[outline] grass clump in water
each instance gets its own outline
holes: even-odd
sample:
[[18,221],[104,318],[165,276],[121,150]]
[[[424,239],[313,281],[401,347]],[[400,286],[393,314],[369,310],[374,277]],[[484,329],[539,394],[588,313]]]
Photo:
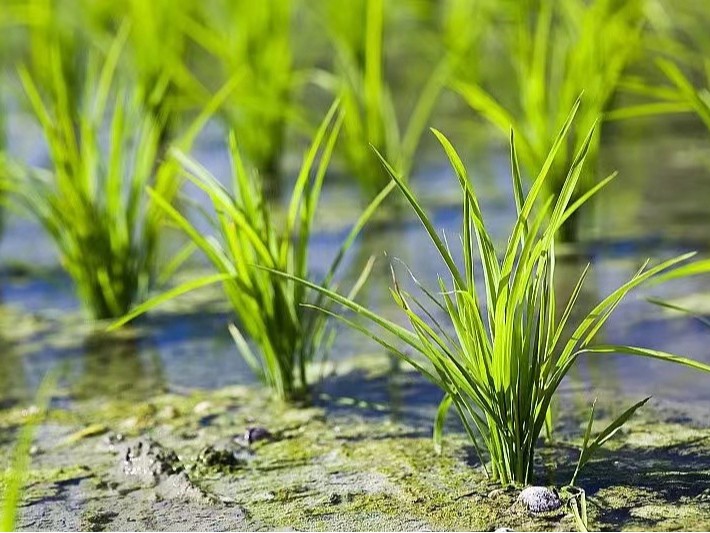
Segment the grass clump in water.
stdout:
[[[173,153],[189,179],[206,194],[215,210],[210,220],[219,237],[205,236],[156,191],[151,191],[152,198],[205,255],[218,274],[190,281],[142,304],[117,323],[116,327],[176,296],[208,284],[221,282],[240,326],[229,327],[240,352],[260,380],[270,388],[277,399],[292,400],[302,398],[308,389],[308,369],[318,356],[324,356],[331,337],[328,331],[326,316],[303,306],[308,303],[321,305],[324,298],[310,299],[308,290],[304,285],[273,276],[257,266],[284,271],[299,279],[309,276],[309,243],[322,186],[343,118],[334,104],[321,125],[304,157],[292,194],[284,223],[277,223],[263,194],[261,182],[244,164],[235,134],[229,140],[233,175],[233,191],[229,191],[203,167],[180,152]],[[366,222],[393,187],[388,185],[367,207],[341,246],[322,282],[324,287],[330,286],[345,254]],[[368,264],[350,292],[350,298],[356,295],[370,269]],[[256,346],[254,351],[247,341],[248,336]]]
[[[487,90],[480,84],[459,80],[452,85],[469,105],[505,134],[512,128],[516,136],[520,159],[531,180],[544,163],[550,147],[549,142],[560,128],[579,94],[585,92],[585,103],[545,183],[545,193],[559,195],[565,183],[566,173],[592,124],[608,110],[627,66],[640,48],[641,31],[644,23],[643,2],[638,0],[620,3],[609,0],[529,0],[515,3],[507,9],[499,8],[498,15],[509,18],[503,42],[512,60],[513,95],[509,98],[507,92],[493,89]],[[590,144],[587,168],[582,176],[574,199],[591,189],[596,182],[593,169],[601,139],[598,130]],[[577,216],[573,216],[561,228],[563,241],[578,241],[580,229]]]
[[293,94],[300,75],[294,64],[294,38],[292,27],[296,3],[292,0],[271,0],[267,2],[253,2],[246,0],[213,0],[198,3],[194,13],[184,23],[189,37],[214,60],[215,70],[224,78],[239,77],[239,88],[225,107],[224,114],[230,129],[240,132],[240,147],[249,163],[256,168],[269,185],[278,185],[281,171],[280,167],[287,125],[299,116],[298,107],[294,101]]
[[[432,110],[448,78],[451,67],[449,58],[445,57],[435,66],[415,99],[409,119],[400,130],[397,114],[394,88],[386,80],[384,45],[386,14],[389,5],[383,0],[358,0],[346,7],[334,4],[328,7],[329,32],[334,45],[336,57],[336,74],[325,83],[330,89],[341,97],[345,113],[343,150],[347,164],[366,197],[374,197],[390,180],[369,147],[374,146],[389,159],[401,174],[408,175],[414,161],[415,153]],[[353,20],[362,20],[362,31],[354,32]]]
[[[175,163],[158,161],[162,127],[141,105],[140,96],[115,80],[115,72],[126,36],[125,29],[114,41],[100,69],[98,61],[89,61],[83,81],[82,99],[79,103],[69,97],[73,89],[64,74],[61,47],[56,44],[47,48],[51,73],[41,84],[24,68],[19,69],[20,77],[32,109],[44,133],[52,166],[51,170],[37,168],[27,169],[15,164],[7,187],[41,224],[57,246],[62,265],[74,282],[81,302],[95,319],[117,318],[125,314],[146,292],[156,276],[162,214],[146,196],[144,189],[148,184],[159,192],[164,201],[172,201],[180,184]],[[178,142],[182,146],[188,146],[209,115],[227,95],[225,90],[216,95]],[[108,142],[104,137],[104,126],[108,126]]]
[[[422,301],[402,288],[395,279],[391,294],[411,325],[408,329],[384,318],[348,298],[304,280],[297,280],[370,321],[376,327],[374,331],[342,315],[336,315],[344,322],[364,333],[415,368],[446,393],[435,419],[435,442],[440,443],[444,419],[451,406],[456,410],[482,462],[490,460],[489,476],[503,484],[532,482],[535,451],[558,387],[577,359],[583,355],[623,353],[673,362],[710,372],[708,365],[664,352],[634,346],[594,344],[594,338],[626,295],[633,289],[693,256],[687,253],[649,268],[647,261],[632,278],[601,301],[567,336],[568,320],[576,311],[575,305],[589,268],[583,272],[558,321],[557,316],[558,303],[555,291],[555,242],[558,229],[571,215],[613,178],[613,174],[571,202],[596,130],[592,126],[568,170],[563,186],[556,196],[542,197],[554,160],[567,137],[580,102],[575,103],[527,195],[523,191],[516,146],[511,135],[511,158],[514,194],[518,217],[500,261],[488,231],[473,187],[455,149],[441,133],[433,131],[444,148],[459,181],[463,193],[462,270],[405,181],[388,164],[384,163],[402,193],[419,217],[448,270],[450,285],[440,276],[436,293],[418,284],[427,299]],[[580,466],[647,400],[636,404],[593,439],[588,429]],[[479,253],[482,282],[477,279],[476,249]],[[434,314],[444,315],[449,323],[443,326]],[[294,275],[273,273],[294,281]]]

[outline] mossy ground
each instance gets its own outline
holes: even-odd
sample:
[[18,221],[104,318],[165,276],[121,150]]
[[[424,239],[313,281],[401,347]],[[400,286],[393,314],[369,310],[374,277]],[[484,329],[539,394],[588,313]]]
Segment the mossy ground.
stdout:
[[[53,409],[39,431],[20,516],[20,527],[35,529],[168,529],[205,529],[416,530],[491,530],[502,527],[520,530],[568,530],[576,527],[568,508],[547,517],[529,515],[517,502],[517,490],[504,490],[488,481],[462,432],[449,431],[442,455],[435,455],[430,437],[431,425],[394,421],[388,414],[358,405],[332,410],[332,401],[298,409],[276,403],[256,388],[235,387],[187,394],[161,393],[146,401],[84,399],[66,403],[71,407]],[[586,469],[578,481],[588,494],[590,527],[601,529],[706,530],[710,525],[710,431],[684,423],[658,422],[669,417],[650,408],[634,419]],[[121,457],[110,451],[109,436],[119,434],[127,438],[146,435],[175,451],[195,484],[216,498],[213,508],[187,501],[165,501],[149,486],[141,486],[120,473]],[[559,443],[542,446],[536,470],[538,484],[562,486],[570,480],[578,452],[578,441],[562,438],[575,432],[562,431]],[[198,467],[200,452],[207,446],[238,447],[242,465]],[[23,408],[16,406],[0,412],[3,457],[8,457],[13,433],[25,416]],[[274,437],[248,446],[235,444],[247,427],[266,427]],[[560,419],[577,419],[581,427],[584,418],[562,413]]]

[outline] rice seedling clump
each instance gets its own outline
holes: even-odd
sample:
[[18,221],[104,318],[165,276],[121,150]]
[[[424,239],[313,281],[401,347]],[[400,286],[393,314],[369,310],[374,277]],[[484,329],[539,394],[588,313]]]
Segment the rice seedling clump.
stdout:
[[[440,276],[436,290],[429,290],[414,279],[426,298],[422,301],[401,287],[395,276],[391,294],[411,326],[407,328],[386,319],[343,296],[302,279],[298,281],[318,291],[369,321],[373,329],[331,310],[322,309],[365,334],[414,367],[446,393],[435,419],[434,440],[440,447],[445,416],[452,407],[456,411],[490,477],[505,485],[512,483],[526,484],[532,482],[535,454],[542,431],[550,420],[552,402],[564,377],[581,356],[593,357],[618,353],[658,359],[709,372],[710,367],[702,363],[668,353],[636,346],[595,344],[594,338],[629,291],[660,275],[672,273],[675,266],[691,258],[692,252],[650,266],[646,261],[631,279],[603,299],[576,325],[568,323],[590,267],[585,269],[558,319],[555,286],[555,237],[561,225],[585,202],[614,178],[613,174],[571,202],[596,129],[592,126],[574,159],[559,195],[540,197],[558,151],[564,143],[580,104],[576,102],[529,191],[524,193],[514,138],[511,134],[511,162],[515,202],[518,215],[507,244],[500,256],[486,227],[475,189],[458,154],[443,134],[434,130],[450,161],[462,189],[462,268],[405,181],[383,160],[397,186],[417,214],[448,271],[448,282]],[[577,469],[646,402],[646,398],[629,409],[591,440],[591,418]],[[291,274],[274,274],[291,280],[298,279]],[[443,315],[448,322],[442,323],[435,315]]]
[[[238,134],[231,134],[229,142],[232,165],[232,191],[228,190],[203,167],[180,152],[172,153],[189,180],[206,194],[214,210],[209,222],[217,231],[217,236],[206,236],[155,189],[149,194],[167,216],[181,229],[204,254],[218,273],[190,281],[139,305],[113,326],[120,325],[173,297],[212,283],[221,283],[238,322],[229,328],[239,351],[259,379],[272,390],[274,396],[281,400],[304,399],[309,384],[308,367],[326,354],[333,334],[328,330],[326,316],[304,306],[322,302],[322,295],[311,301],[307,286],[287,279],[275,277],[264,269],[283,271],[300,278],[308,277],[310,237],[324,178],[344,118],[336,103],[332,106],[307,151],[295,183],[284,222],[280,224],[272,212],[256,174],[247,167],[238,146]],[[363,212],[335,256],[322,282],[323,287],[330,286],[345,254],[366,222],[393,187],[388,185]],[[366,266],[349,294],[354,298],[369,272],[370,265]]]

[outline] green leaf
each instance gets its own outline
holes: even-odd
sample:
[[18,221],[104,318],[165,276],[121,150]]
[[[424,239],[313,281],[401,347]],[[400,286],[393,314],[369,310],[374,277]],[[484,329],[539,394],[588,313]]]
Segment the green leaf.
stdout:
[[434,422],[433,435],[433,439],[435,451],[439,456],[442,451],[442,445],[443,429],[445,422],[446,416],[451,406],[452,402],[452,396],[446,395],[439,404]]
[[580,455],[576,469],[570,484],[574,486],[579,472],[596,452],[623,427],[623,426],[634,414],[637,410],[648,402],[652,398],[649,396],[630,407],[614,420],[601,432],[597,436],[591,444],[588,443],[590,436],[593,423],[594,407],[596,400],[592,408],[590,418],[585,434],[584,443]]
[[710,320],[709,320],[697,312],[691,310],[668,302],[652,298],[646,299],[651,303],[663,307],[683,313],[693,317],[705,325],[710,327]]
[[112,331],[117,329],[141,315],[152,310],[166,302],[192,291],[217,283],[223,282],[235,278],[235,274],[214,274],[191,280],[149,299],[136,307],[130,312],[118,320],[112,323],[107,329],[107,331]]

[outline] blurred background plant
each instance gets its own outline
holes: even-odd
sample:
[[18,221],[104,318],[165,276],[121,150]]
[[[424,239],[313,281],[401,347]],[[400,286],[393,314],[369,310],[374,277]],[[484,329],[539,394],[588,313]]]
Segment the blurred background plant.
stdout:
[[[159,130],[151,115],[145,113],[140,101],[123,87],[114,91],[113,78],[122,42],[117,43],[98,71],[98,59],[89,67],[82,102],[74,102],[72,83],[64,75],[61,46],[48,46],[48,67],[52,75],[41,84],[25,68],[19,73],[35,115],[43,130],[50,150],[52,170],[16,168],[10,188],[50,234],[59,250],[62,264],[74,281],[82,301],[95,319],[119,316],[129,308],[136,296],[146,290],[154,268],[157,239],[157,226],[154,217],[146,213],[142,187],[151,181],[158,149]],[[108,153],[102,148],[100,138],[106,118],[109,99],[116,99],[110,123],[111,138]],[[160,182],[165,189],[173,188],[167,184],[175,180],[174,174],[164,165]]]
[[[147,184],[158,190],[166,201],[173,201],[179,185],[176,164],[160,158],[164,129],[156,116],[146,111],[143,92],[131,90],[126,79],[118,80],[115,75],[129,28],[124,25],[105,57],[93,56],[88,58],[79,98],[73,81],[67,78],[60,42],[46,43],[48,73],[39,81],[24,67],[20,68],[19,75],[32,110],[44,134],[49,150],[51,169],[29,168],[20,163],[12,163],[7,187],[40,223],[53,240],[59,252],[61,263],[73,280],[81,301],[94,318],[101,319],[121,316],[147,291],[156,276],[161,225],[161,215],[143,193]],[[188,149],[198,131],[233,87],[231,83],[217,94],[177,142]],[[105,127],[110,133],[108,143],[104,142]]]
[[119,31],[122,24],[129,24],[125,69],[135,81],[135,87],[144,108],[159,128],[159,144],[161,153],[167,149],[168,142],[174,139],[180,118],[185,111],[199,106],[209,99],[210,93],[197,78],[188,62],[190,49],[185,30],[186,20],[196,12],[197,6],[193,0],[156,0],[149,2],[138,0],[128,0],[125,18],[117,18],[114,11],[112,23],[114,27],[108,37]]
[[710,20],[710,14],[706,8],[694,2],[682,1],[675,3],[659,0],[651,3],[649,21],[655,31],[647,33],[645,44],[652,68],[623,79],[623,87],[629,93],[637,97],[633,103],[612,112],[612,118],[637,118],[651,115],[690,112],[695,113],[710,133],[710,35],[707,31]]
[[[421,137],[435,110],[450,96],[443,90],[448,84],[505,137],[511,124],[519,140],[521,161],[527,174],[539,166],[549,147],[547,143],[564,119],[565,111],[583,91],[585,95],[584,113],[554,167],[564,169],[581,141],[580,134],[599,113],[615,112],[614,103],[619,91],[634,85],[628,70],[648,69],[651,60],[644,47],[669,53],[696,69],[708,70],[702,50],[708,46],[701,21],[705,15],[696,2],[684,1],[682,8],[663,0],[566,0],[558,2],[550,0],[444,0],[440,2],[361,0],[341,4],[323,1],[278,0],[256,4],[240,0],[178,0],[93,2],[86,0],[11,0],[0,19],[24,26],[24,31],[5,44],[6,66],[23,60],[39,87],[49,83],[48,45],[59,45],[68,97],[76,103],[67,107],[78,110],[87,49],[98,48],[105,53],[121,28],[128,26],[126,50],[117,69],[134,81],[143,106],[160,128],[161,154],[166,149],[181,118],[200,109],[216,89],[234,77],[243,77],[243,82],[219,112],[228,128],[240,131],[242,151],[271,190],[279,191],[286,144],[293,132],[300,141],[311,135],[323,110],[322,97],[314,96],[313,85],[341,98],[345,116],[342,142],[339,147],[348,177],[358,183],[366,198],[372,198],[388,180],[369,148],[374,145],[405,176],[423,159],[419,153]],[[591,147],[590,160],[580,191],[594,184],[603,127]],[[561,229],[564,240],[575,240],[583,230],[576,216]],[[552,193],[560,189],[563,170],[547,185]],[[668,112],[670,104],[647,107],[645,113]]]
[[393,16],[388,3],[383,0],[357,0],[344,5],[325,2],[321,9],[321,17],[335,52],[333,73],[321,72],[317,79],[320,84],[342,98],[345,117],[342,147],[350,174],[356,179],[366,197],[373,198],[390,180],[372,151],[371,146],[386,155],[396,168],[407,176],[412,167],[419,143],[440,94],[448,80],[452,65],[449,57],[444,54],[430,66],[431,70],[414,90],[414,99],[408,109],[402,110],[398,100],[402,95],[396,93],[388,78],[387,57],[385,53],[387,23]]
[[[498,11],[500,31],[513,87],[511,92],[508,84],[492,83],[484,77],[479,84],[460,79],[452,85],[472,107],[505,134],[512,128],[518,140],[521,161],[530,179],[543,163],[548,152],[550,141],[565,119],[567,112],[580,94],[584,93],[584,105],[567,142],[562,148],[546,188],[550,194],[557,195],[561,190],[568,167],[593,122],[609,110],[625,70],[640,49],[641,35],[645,21],[644,0],[621,2],[614,0],[525,0],[505,3]],[[576,194],[581,195],[595,184],[597,171],[595,162],[600,148],[600,130],[592,141],[587,169]],[[581,229],[578,216],[574,216],[560,229],[562,241],[576,241]]]
[[292,32],[294,12],[298,0],[275,0],[267,2],[252,2],[245,0],[209,0],[197,4],[193,14],[185,20],[186,33],[209,57],[208,63],[217,66],[205,76],[224,80],[239,74],[244,81],[222,112],[229,128],[240,132],[240,146],[249,163],[256,168],[269,187],[276,187],[279,181],[287,124],[303,120],[294,101],[294,93],[303,80],[303,75],[296,68],[294,57],[297,44]]

